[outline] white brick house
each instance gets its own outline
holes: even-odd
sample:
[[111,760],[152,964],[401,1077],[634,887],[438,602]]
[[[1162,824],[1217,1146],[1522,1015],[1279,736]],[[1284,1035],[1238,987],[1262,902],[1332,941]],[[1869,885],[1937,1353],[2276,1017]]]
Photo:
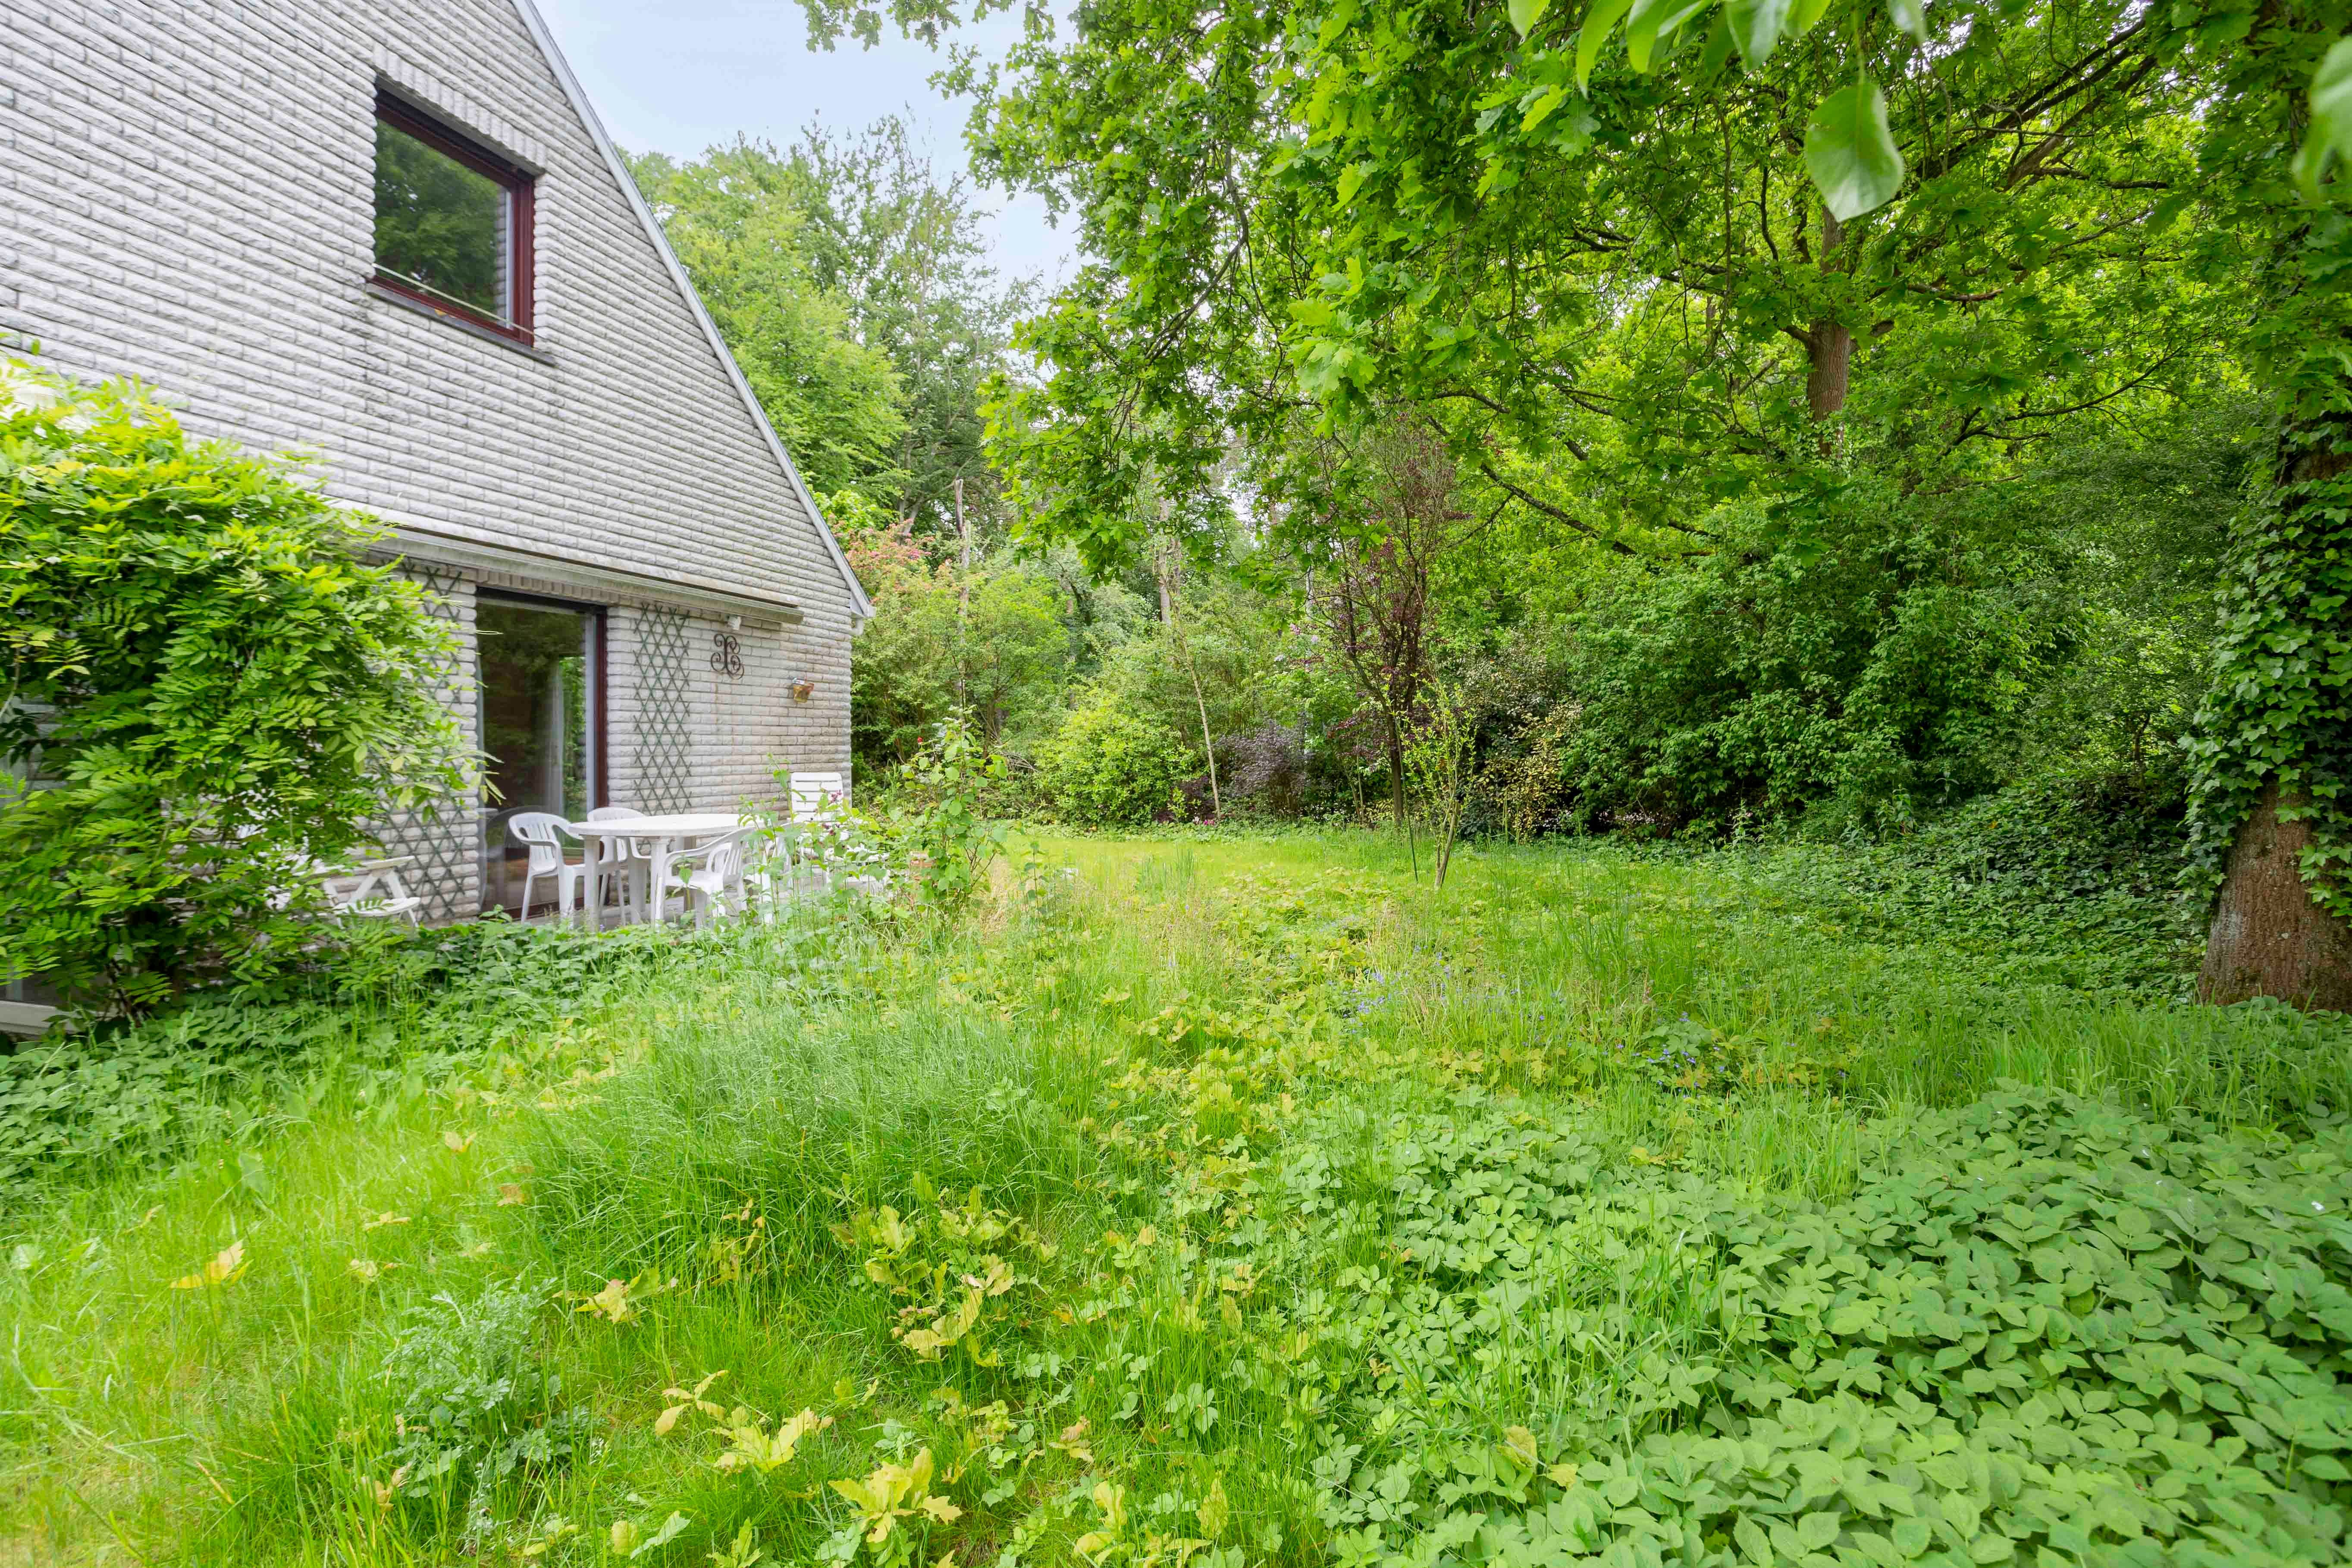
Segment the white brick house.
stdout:
[[[190,429],[260,448],[315,451],[327,490],[397,525],[399,554],[446,599],[478,677],[451,691],[503,768],[501,805],[723,809],[773,792],[772,768],[848,771],[850,638],[871,610],[830,532],[678,268],[530,0],[0,0],[0,347],[85,376],[135,374],[172,395]],[[465,915],[501,898],[500,809],[464,801],[438,825],[396,824],[391,842],[418,854],[438,914]],[[415,261],[442,221],[455,225],[454,260]],[[378,212],[388,204],[426,215],[407,229]]]

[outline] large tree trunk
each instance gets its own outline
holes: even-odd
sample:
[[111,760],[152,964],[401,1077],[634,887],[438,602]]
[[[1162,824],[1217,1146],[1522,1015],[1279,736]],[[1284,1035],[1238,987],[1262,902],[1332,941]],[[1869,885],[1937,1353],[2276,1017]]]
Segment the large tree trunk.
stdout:
[[[1830,319],[1819,319],[1810,323],[1803,336],[1808,354],[1807,399],[1810,416],[1815,422],[1824,421],[1842,412],[1847,400],[1853,339],[1851,330]],[[1838,255],[1842,243],[1842,225],[1827,209],[1823,209],[1821,266],[1822,271],[1843,271],[1843,259]]]
[[2266,788],[2254,813],[2240,829],[2233,844],[2199,979],[2200,998],[2222,1005],[2261,995],[2279,997],[2302,1007],[2352,1011],[2352,927],[2314,903],[2299,872],[2298,855],[2311,837],[2306,822],[2280,820],[2276,784]]
[[1818,423],[1842,412],[1847,399],[1853,341],[1852,331],[1832,321],[1823,320],[1812,322],[1806,332],[1809,363],[1806,389],[1810,416]]
[[[2346,524],[2346,480],[2352,478],[2352,420],[2333,412],[2315,418],[2288,421],[2280,433],[2277,513],[2241,523],[2255,528],[2235,595],[2224,604],[2229,626],[2216,653],[2217,733],[2227,738],[2252,729],[2292,740],[2294,773],[2285,784],[2303,799],[2315,782],[2338,786],[2352,749],[2352,616],[2346,614],[2352,581],[2352,528]],[[2309,820],[2280,820],[2282,780],[2273,772],[2231,843],[2198,987],[2200,998],[2217,1004],[2271,994],[2305,1008],[2352,1011],[2352,922],[2314,902],[2298,861],[2314,838]]]

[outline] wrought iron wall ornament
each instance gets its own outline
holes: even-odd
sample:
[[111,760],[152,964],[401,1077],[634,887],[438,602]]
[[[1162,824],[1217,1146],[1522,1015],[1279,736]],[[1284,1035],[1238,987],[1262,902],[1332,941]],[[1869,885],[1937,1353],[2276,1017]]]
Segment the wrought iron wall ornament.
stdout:
[[744,672],[739,639],[730,631],[721,630],[714,634],[714,649],[709,659],[710,669],[732,679],[740,679]]

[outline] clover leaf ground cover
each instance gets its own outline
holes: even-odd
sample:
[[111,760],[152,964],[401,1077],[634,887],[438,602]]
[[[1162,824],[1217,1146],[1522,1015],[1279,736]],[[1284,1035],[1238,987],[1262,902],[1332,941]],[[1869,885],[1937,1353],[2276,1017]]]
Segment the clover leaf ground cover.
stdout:
[[2189,1010],[2116,989],[2022,983],[2010,956],[1851,932],[1847,902],[1809,906],[1739,861],[1643,861],[1596,846],[1468,852],[1442,901],[1414,891],[1382,840],[1300,837],[1066,844],[1078,877],[1012,886],[967,930],[944,934],[840,908],[639,953],[607,980],[563,948],[550,987],[452,985],[345,1020],[353,1039],[415,1038],[416,1071],[352,1070],[317,1002],[299,1016],[320,1072],[228,1079],[232,1118],[178,1117],[176,1140],[13,1186],[0,1246],[0,1561],[1045,1563],[1225,1568],[1250,1564],[2333,1563],[2352,1555],[2348,1033],[2274,1009]]

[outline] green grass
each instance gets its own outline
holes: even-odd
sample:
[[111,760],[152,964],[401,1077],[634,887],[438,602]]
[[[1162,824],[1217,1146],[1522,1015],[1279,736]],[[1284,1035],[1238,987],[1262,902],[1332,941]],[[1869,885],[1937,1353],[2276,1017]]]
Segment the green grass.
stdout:
[[[2352,1030],[2272,1008],[2189,1009],[2098,981],[2164,959],[2115,950],[2058,984],[1960,928],[1874,921],[1747,857],[1647,860],[1605,845],[1465,849],[1442,898],[1411,885],[1402,845],[1358,834],[1054,843],[1076,880],[998,903],[961,934],[835,913],[676,947],[610,985],[502,980],[531,1021],[518,1041],[481,990],[349,1018],[352,1036],[431,1043],[432,1072],[328,1070],[279,1082],[268,1115],[12,1193],[0,1229],[0,1563],[608,1563],[614,1523],[685,1526],[643,1561],[698,1563],[749,1537],[768,1562],[867,1561],[1179,1563],[1571,1561],[1559,1539],[1730,1560],[1756,1541],[1801,1561],[1829,1511],[1852,1527],[1821,1561],[1868,1561],[1874,1487],[1928,1488],[1941,1454],[1990,1456],[1982,1505],[1946,1491],[1955,1562],[2011,1535],[2057,1561],[2127,1561],[2121,1515],[2066,1548],[2068,1521],[2170,1497],[2184,1459],[2116,1447],[2110,1405],[2183,1430],[2222,1419],[2179,1384],[2152,1395],[2099,1360],[2035,1373],[2063,1416],[2021,1437],[2004,1351],[1978,1350],[1917,1412],[1864,1376],[1819,1381],[1860,1348],[1896,1366],[1904,1334],[1856,1325],[1908,1310],[1947,1198],[1989,1180],[2057,1215],[1983,1321],[2037,1300],[2133,1302],[2152,1289],[2108,1233],[2141,1193],[2133,1148],[2223,1211],[2286,1215],[2250,1233],[2304,1283],[2248,1310],[2229,1223],[2204,1237],[2219,1304],[2179,1343],[2266,1330],[2296,1349],[2294,1440],[2199,1468],[2164,1547],[2180,1561],[2326,1561],[2352,1491],[2326,1473],[2352,1426],[2336,1378],[2352,1339],[2347,1255],[2292,1215],[2341,1205]],[[442,1334],[493,1285],[545,1280],[556,1293],[506,1350],[560,1392],[475,1422],[501,1442],[571,1409],[594,1441],[475,1491],[463,1468],[385,1500],[418,1391],[383,1373],[402,1336]],[[1703,1446],[1732,1434],[1797,1466],[1867,1465],[1844,1504],[1765,1502],[1763,1471],[1722,1474],[1717,1509],[1657,1477],[1732,1463]],[[862,1545],[835,1488],[929,1451],[938,1507]],[[773,1470],[719,1468],[729,1425],[774,1430],[802,1409],[832,1419]],[[2000,1496],[2000,1465],[2052,1464],[2063,1426],[2067,1476],[2123,1478],[2062,1506]],[[245,1272],[223,1285],[172,1288],[235,1244]],[[1981,1257],[2011,1246],[2005,1209],[1967,1221]],[[666,1393],[724,1373],[663,1436]],[[623,1319],[583,1307],[617,1279]]]

